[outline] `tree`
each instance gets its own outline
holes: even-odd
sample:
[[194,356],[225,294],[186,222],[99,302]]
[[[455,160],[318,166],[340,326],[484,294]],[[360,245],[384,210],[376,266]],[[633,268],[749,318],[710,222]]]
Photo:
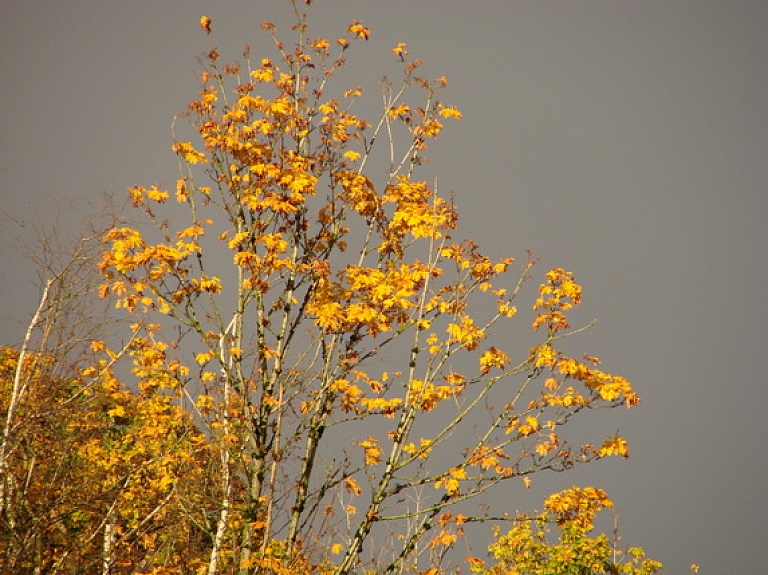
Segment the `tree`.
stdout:
[[[172,381],[173,366],[169,366],[139,337],[131,337],[124,349],[98,359],[105,347],[99,338],[109,334],[112,319],[100,315],[95,296],[100,281],[96,264],[105,230],[87,232],[70,251],[54,229],[41,234],[35,257],[43,283],[39,302],[18,349],[0,346],[0,413],[4,414],[0,451],[0,563],[8,573],[104,573],[133,572],[143,564],[193,565],[208,546],[187,557],[184,553],[205,535],[194,523],[204,521],[205,495],[203,473],[208,473],[207,442],[196,428],[189,414],[167,393],[132,393],[113,372],[122,356],[133,358],[135,376],[146,376],[162,366],[162,381]],[[113,229],[117,220],[110,216],[107,229]]]
[[207,547],[204,534],[194,523],[205,521],[204,475],[207,471],[205,438],[194,428],[190,416],[164,395],[138,396],[130,393],[105,367],[97,378],[89,378],[91,368],[86,368],[84,376],[52,377],[44,369],[55,362],[55,357],[30,354],[22,367],[19,352],[6,348],[0,350],[0,383],[6,392],[20,367],[27,391],[18,407],[3,478],[7,486],[0,541],[2,563],[9,573],[142,573],[142,566],[170,564],[192,570]]
[[[127,343],[115,350],[96,338],[90,348],[101,356],[78,373],[76,388],[99,390],[101,420],[91,412],[76,443],[89,489],[84,503],[89,545],[99,539],[101,552],[90,550],[92,572],[191,573],[374,573],[441,572],[448,552],[472,522],[513,520],[473,505],[502,482],[527,484],[533,474],[629,453],[624,438],[616,436],[574,445],[560,431],[574,418],[599,407],[635,406],[640,401],[628,380],[601,370],[596,357],[571,358],[560,342],[583,330],[569,326],[568,312],[581,301],[581,289],[570,272],[558,267],[545,273],[535,301],[532,343],[517,351],[499,337],[506,323],[521,322],[515,305],[535,263],[529,258],[517,268],[512,257],[493,261],[471,240],[456,240],[456,207],[419,176],[428,145],[460,111],[438,100],[446,79],[425,80],[403,43],[391,49],[403,70],[400,82],[382,81],[383,109],[372,122],[351,113],[364,91],[357,85],[337,92],[332,80],[354,42],[368,39],[371,30],[354,21],[337,41],[310,37],[305,14],[294,1],[296,42],[287,48],[270,22],[262,26],[274,39],[279,60],[252,61],[247,48],[241,62],[223,65],[215,48],[202,59],[201,93],[178,120],[186,120],[192,133],[183,138],[179,121],[173,146],[181,170],[173,193],[158,186],[130,188],[132,206],[147,216],[147,226],[116,225],[105,234],[100,296],[113,299],[132,323]],[[123,361],[131,361],[132,382],[118,375]],[[200,26],[210,35],[212,21],[204,16]],[[83,538],[67,544],[83,549]]]
[[[103,325],[85,310],[94,303],[93,295],[98,277],[95,273],[95,258],[98,254],[97,242],[105,231],[92,231],[77,241],[72,251],[64,249],[54,227],[52,232],[39,235],[39,243],[33,257],[41,272],[42,286],[40,300],[18,349],[0,348],[0,381],[2,385],[2,437],[0,441],[0,517],[3,563],[17,569],[26,562],[25,557],[29,553],[40,555],[53,508],[59,496],[59,491],[71,478],[67,477],[68,466],[56,464],[52,469],[46,468],[48,443],[61,440],[59,423],[72,405],[82,398],[83,392],[76,389],[71,376],[82,356],[88,340]],[[39,497],[38,482],[41,477],[46,497]]]
[[[580,302],[581,288],[563,268],[548,272],[535,305],[540,342],[521,353],[486,343],[497,324],[515,319],[514,301],[532,264],[527,262],[509,288],[493,285],[511,268],[512,258],[491,262],[472,241],[453,241],[457,215],[453,206],[416,175],[429,141],[437,137],[446,118],[461,118],[458,110],[437,100],[446,80],[429,81],[417,76],[419,61],[410,59],[403,43],[392,50],[405,66],[400,87],[384,81],[384,109],[374,123],[350,112],[363,90],[354,86],[337,99],[330,95],[330,82],[354,39],[368,39],[369,29],[355,21],[337,42],[309,37],[305,15],[297,10],[297,43],[287,49],[270,23],[263,26],[274,35],[281,63],[265,59],[254,65],[246,50],[244,63],[220,65],[216,49],[207,54],[200,98],[190,104],[187,117],[202,143],[179,139],[173,145],[182,166],[174,198],[187,209],[187,221],[176,232],[157,214],[172,194],[157,187],[131,189],[132,205],[143,210],[160,233],[156,242],[134,228],[113,229],[106,238],[110,246],[103,259],[104,293],[118,294],[118,306],[141,318],[164,315],[196,340],[199,387],[194,398],[198,419],[218,448],[222,468],[219,513],[208,573],[224,569],[280,571],[308,561],[340,575],[356,570],[363,547],[386,524],[402,536],[371,552],[370,563],[378,572],[398,572],[422,552],[428,532],[438,532],[426,545],[434,551],[450,547],[465,519],[448,510],[504,481],[628,451],[622,437],[610,437],[597,445],[571,446],[557,431],[573,417],[594,406],[632,406],[639,401],[628,381],[596,369],[597,360],[568,358],[554,345],[572,333],[565,313]],[[500,384],[518,379],[519,385],[481,419],[472,415]],[[403,355],[400,363],[382,370],[377,361],[388,350]],[[452,461],[437,455],[449,439],[463,449]],[[385,170],[370,168],[384,138]],[[221,246],[229,253],[230,270],[222,264]],[[339,551],[338,561],[329,561],[325,549]],[[463,372],[453,371],[460,355]],[[356,438],[340,447],[340,437]],[[210,19],[200,21],[210,34]],[[406,498],[415,505],[395,505]]]
[[[613,504],[604,491],[593,487],[583,488],[573,487],[548,497],[545,503],[545,512],[535,517],[521,517],[516,519],[510,532],[496,538],[489,549],[497,563],[489,568],[481,559],[470,559],[470,571],[482,575],[499,575],[511,573],[519,575],[651,575],[658,572],[662,566],[658,561],[647,559],[642,549],[634,547],[624,552],[618,547],[618,535],[613,542],[604,533],[590,538],[596,516],[603,509],[612,508]],[[549,543],[550,525],[555,525],[559,533],[559,543]]]

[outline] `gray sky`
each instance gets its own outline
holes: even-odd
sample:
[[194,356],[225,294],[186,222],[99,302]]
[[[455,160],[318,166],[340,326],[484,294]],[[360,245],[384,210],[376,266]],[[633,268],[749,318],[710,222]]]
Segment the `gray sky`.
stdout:
[[[618,426],[631,443],[628,462],[606,462],[553,478],[547,487],[594,483],[605,488],[617,503],[624,539],[664,562],[668,574],[687,573],[690,562],[700,563],[703,573],[763,573],[768,562],[768,447],[768,383],[765,376],[768,272],[768,3],[763,0],[490,1],[315,0],[309,10],[314,35],[337,37],[353,17],[361,20],[374,31],[370,42],[353,48],[344,81],[373,87],[383,71],[395,72],[389,50],[402,40],[425,65],[424,74],[450,78],[444,100],[461,108],[465,120],[450,124],[431,151],[429,171],[457,193],[463,231],[495,255],[523,256],[527,247],[541,258],[540,274],[554,265],[571,269],[585,288],[583,319],[599,318],[599,325],[576,343],[605,360],[606,369],[633,380],[645,403],[636,410],[613,415],[599,425]],[[170,121],[197,93],[195,56],[215,44],[231,60],[250,42],[257,57],[274,55],[258,26],[264,18],[288,23],[287,1],[206,2],[3,0],[0,21],[0,195],[3,212],[31,220],[31,209],[50,220],[64,199],[97,199],[103,191],[121,193],[134,183],[173,185],[177,166],[170,149]],[[20,228],[1,218],[0,343],[17,343],[35,303],[35,271],[12,248]],[[214,35],[206,37],[197,26],[203,14],[213,17]],[[79,213],[63,210],[62,223],[75,228]]]

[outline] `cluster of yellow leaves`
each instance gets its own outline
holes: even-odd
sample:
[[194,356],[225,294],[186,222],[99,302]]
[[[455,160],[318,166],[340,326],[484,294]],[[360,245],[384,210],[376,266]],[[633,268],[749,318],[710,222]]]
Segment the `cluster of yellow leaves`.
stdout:
[[[382,200],[377,193],[371,180],[364,175],[350,170],[345,170],[336,175],[344,193],[340,196],[348,202],[353,210],[363,216],[369,218],[379,216],[382,208]],[[356,157],[357,152],[354,152],[347,157]]]
[[365,27],[360,21],[354,21],[352,25],[349,25],[348,32],[360,38],[367,40],[370,36],[371,32],[369,28]]
[[[600,363],[599,359],[585,355],[582,361],[565,355],[550,344],[556,333],[570,327],[565,312],[578,305],[581,299],[582,288],[574,281],[571,273],[558,268],[548,272],[545,282],[540,286],[538,298],[534,306],[534,310],[540,310],[539,314],[533,323],[533,329],[537,330],[541,325],[546,325],[549,333],[547,342],[532,349],[530,355],[535,367],[549,370],[552,375],[545,380],[545,387],[539,407],[543,409],[548,406],[568,409],[579,408],[601,401],[614,405],[623,404],[629,408],[641,402],[629,381],[622,377],[605,372],[597,368]],[[618,445],[611,449],[606,447],[601,450],[601,454],[617,453],[626,455],[625,449]],[[585,396],[568,383],[570,380],[579,382],[588,390]]]
[[496,448],[486,445],[480,445],[472,451],[467,460],[468,465],[477,466],[484,470],[489,469],[493,469],[498,475],[505,476],[510,476],[513,471],[511,467],[501,465],[502,460],[508,460],[509,456],[500,448]]
[[361,495],[362,491],[355,479],[351,477],[347,477],[345,480],[345,487],[348,492],[352,494],[357,496]]
[[[188,259],[202,250],[196,239],[204,234],[204,229],[200,223],[178,231],[176,244],[164,243],[148,245],[138,230],[125,227],[112,229],[104,236],[104,242],[110,246],[103,254],[99,267],[106,280],[100,288],[100,296],[116,295],[116,308],[123,308],[134,314],[140,304],[144,310],[157,310],[163,313],[169,313],[173,305],[191,296],[204,292],[216,293],[222,290],[220,278],[203,275],[199,278],[189,277],[191,269]],[[163,283],[170,277],[178,282],[178,286],[174,291],[163,290]]]
[[[506,272],[511,264],[514,263],[514,258],[508,257],[500,260],[494,263],[492,260],[478,251],[478,246],[473,242],[468,240],[461,244],[453,244],[440,248],[441,256],[454,261],[458,269],[467,270],[472,281],[477,282],[487,282],[495,276]],[[483,291],[487,291],[486,287]]]
[[395,182],[386,187],[382,202],[394,204],[394,212],[390,220],[382,243],[379,247],[379,251],[386,253],[391,252],[401,256],[402,250],[401,241],[407,235],[417,238],[437,239],[445,232],[456,227],[456,214],[453,208],[433,192],[425,182],[414,182],[403,176],[398,176]]
[[[621,402],[628,408],[639,404],[640,400],[629,381],[622,377],[605,372],[590,366],[589,363],[600,363],[596,358],[588,358],[583,362],[558,354],[555,360],[547,365],[557,371],[564,380],[573,380],[580,381],[592,394],[592,399],[612,403]],[[583,400],[578,396],[571,394],[572,399],[575,403],[579,403]],[[566,398],[568,393],[571,388],[566,388]]]
[[458,538],[458,534],[456,532],[450,531],[446,529],[441,529],[429,543],[429,548],[433,549],[440,546],[449,547],[455,543]]
[[200,27],[208,34],[212,33],[211,32],[211,28],[210,28],[212,20],[211,18],[206,16],[202,16],[200,19]]
[[409,264],[389,262],[382,269],[349,265],[339,272],[339,281],[324,277],[319,278],[312,300],[308,306],[308,311],[316,318],[315,323],[328,332],[334,332],[364,329],[368,333],[372,335],[387,331],[410,321],[409,311],[416,307],[418,292],[432,272],[426,265],[417,261]]
[[475,349],[480,341],[485,338],[485,334],[483,330],[475,326],[474,321],[471,317],[464,315],[461,319],[460,323],[450,323],[447,328],[447,332],[453,340],[466,349],[471,351]]
[[[366,397],[364,393],[359,386],[345,379],[338,379],[331,384],[330,389],[339,398],[339,405],[344,412],[348,412],[353,411],[357,414],[370,413],[379,413],[391,419],[402,405],[403,399],[396,397],[388,399],[380,396],[374,397]],[[357,371],[355,372],[357,379],[365,379],[369,384],[373,384],[374,389],[380,389],[378,385],[367,377],[364,373]]]
[[[584,362],[566,356],[547,343],[533,349],[531,355],[535,367],[550,370],[551,376],[546,378],[538,401],[531,401],[528,407],[529,416],[510,416],[507,422],[506,434],[515,433],[522,437],[528,437],[538,433],[538,441],[533,450],[542,458],[551,455],[567,458],[572,455],[569,449],[560,451],[561,445],[557,436],[552,432],[558,420],[563,421],[569,414],[593,405],[625,406],[629,408],[638,404],[640,400],[629,381],[621,377],[610,374],[593,367],[601,362],[596,358],[585,356]],[[628,457],[628,443],[620,436],[607,437],[597,449],[589,444],[583,445],[580,455],[583,461],[614,455]],[[554,408],[554,412],[546,422],[539,418],[550,408]],[[568,381],[579,381],[587,392],[580,392]]]
[[[532,454],[551,463],[567,466],[569,461],[588,461],[612,455],[628,456],[627,442],[620,436],[607,437],[598,447],[585,443],[576,454],[553,432],[555,427],[565,422],[571,415],[588,406],[600,405],[633,407],[641,402],[629,381],[622,377],[605,372],[597,368],[601,360],[586,355],[580,360],[567,356],[553,346],[552,342],[562,336],[557,333],[570,327],[565,313],[581,301],[581,287],[574,281],[571,273],[558,268],[550,271],[541,287],[534,309],[541,311],[532,326],[535,332],[542,325],[547,325],[547,340],[530,351],[529,362],[536,370],[549,372],[538,400],[532,400],[523,414],[510,414],[507,420],[506,433],[522,438],[535,437],[536,442],[530,446]],[[481,356],[481,371],[487,373],[492,367],[503,366],[506,360],[495,356],[490,350]],[[576,386],[571,382],[579,382],[583,387]]]
[[432,448],[433,441],[430,439],[420,438],[420,446],[418,447],[412,442],[408,443],[403,446],[403,450],[411,456],[415,456],[422,459],[427,459]]
[[592,529],[594,519],[600,510],[613,507],[613,503],[602,489],[591,487],[581,488],[574,486],[571,488],[550,496],[544,502],[545,509],[557,516],[560,523],[573,522],[582,529],[588,531]]
[[[467,240],[461,244],[450,244],[439,248],[440,259],[453,262],[459,279],[453,286],[447,286],[442,289],[440,294],[435,294],[426,306],[428,310],[436,310],[440,313],[450,313],[455,315],[458,320],[451,329],[460,335],[463,330],[461,324],[468,328],[475,322],[465,315],[467,293],[477,288],[482,292],[489,292],[497,297],[497,308],[499,317],[511,318],[518,312],[511,302],[512,297],[505,288],[494,289],[491,280],[498,276],[507,272],[514,259],[504,258],[495,262],[479,252],[478,247],[474,242]],[[483,368],[498,367],[504,357],[497,351],[491,350],[484,360]],[[470,328],[467,333],[466,344],[475,345],[483,336]]]
[[462,467],[453,467],[442,477],[435,483],[435,488],[438,489],[442,487],[449,496],[456,496],[460,494],[461,479],[462,480],[467,478],[466,469]]
[[248,290],[254,290],[264,293],[270,289],[273,275],[279,274],[284,270],[293,271],[297,269],[295,261],[287,252],[289,245],[282,233],[258,234],[251,231],[237,232],[230,240],[224,233],[219,238],[223,240],[228,240],[227,246],[235,252],[233,262],[236,266],[243,269],[245,273],[241,288]]
[[[337,153],[343,150],[349,151],[347,146],[362,139],[361,134],[369,127],[368,122],[340,109],[340,102],[334,98],[320,105],[318,109],[323,115],[319,127],[327,145],[337,149]],[[347,92],[345,96],[349,97],[361,93],[358,88]]]
[[626,440],[619,436],[609,436],[603,443],[598,450],[598,454],[602,457],[606,456],[617,455],[627,458],[629,452]]
[[505,366],[511,361],[508,355],[494,346],[492,346],[480,356],[479,361],[480,369],[483,374],[488,374],[492,368],[504,369]]
[[391,50],[391,54],[392,53],[399,56],[403,58],[408,55],[408,51],[406,49],[406,44],[401,42],[393,49]]
[[129,352],[133,362],[132,373],[136,376],[139,388],[144,396],[156,390],[174,390],[180,388],[184,379],[189,375],[189,368],[181,364],[178,358],[168,359],[167,355],[168,345],[161,341],[154,341],[150,338],[136,336],[130,345]]
[[570,328],[565,313],[581,302],[582,287],[574,281],[572,273],[560,268],[555,268],[546,274],[546,282],[541,285],[539,291],[539,296],[533,306],[534,311],[540,312],[533,322],[533,327],[535,331],[542,325],[546,325],[550,334]]
[[395,414],[403,404],[403,400],[400,398],[385,399],[385,398],[378,397],[376,398],[365,398],[361,399],[361,403],[367,412],[378,412],[389,418],[393,418]]
[[[378,193],[370,179],[360,173],[347,170],[343,170],[335,174],[336,181],[341,185],[342,191],[338,198],[348,204],[350,208],[371,222],[375,222],[381,234],[377,250],[382,254],[390,254],[399,258],[403,256],[407,238],[417,239],[422,238],[438,239],[447,231],[455,227],[456,217],[454,209],[434,193],[425,182],[414,181],[400,174],[385,189],[383,194]],[[324,208],[321,212],[321,219],[326,220],[328,212]],[[345,156],[356,159],[359,155],[354,152]]]
[[517,418],[512,419],[507,429],[507,434],[513,431],[517,431],[522,437],[527,437],[538,431],[542,427],[537,417],[527,416],[521,421],[519,423]]
[[439,115],[444,118],[448,118],[461,119],[462,115],[460,111],[456,108],[451,106],[449,107],[441,104],[438,106],[439,110]]
[[365,465],[370,466],[375,465],[382,461],[382,449],[379,447],[378,438],[370,436],[357,444],[364,449]]
[[425,382],[419,379],[413,379],[409,382],[407,394],[407,401],[408,405],[417,405],[423,412],[428,412],[432,410],[441,402],[449,398],[457,396],[461,394],[464,388],[462,375],[452,373],[445,377],[446,385],[436,385],[430,382]]
[[[105,361],[100,362],[102,369],[91,367],[83,371],[84,377],[97,378],[114,402],[105,414],[121,423],[117,427],[127,426],[125,430],[105,443],[96,437],[83,447],[83,453],[107,471],[106,485],[117,480],[125,473],[125,465],[151,457],[151,464],[144,463],[140,465],[143,482],[132,483],[132,487],[125,492],[129,500],[140,498],[138,493],[132,494],[134,488],[139,490],[148,486],[164,492],[171,488],[180,476],[172,472],[191,460],[196,450],[203,449],[205,444],[201,435],[192,432],[188,413],[172,402],[173,396],[165,392],[177,390],[189,370],[176,359],[167,359],[167,345],[149,338],[136,336],[129,347],[129,353],[133,363],[132,371],[137,378],[140,394],[135,396],[118,382]],[[91,347],[113,356],[99,341]],[[186,444],[183,452],[175,452],[175,446]]]
[[[205,155],[194,148],[190,142],[181,142],[174,144],[173,151],[177,153],[187,162],[191,164],[198,164],[206,161]],[[155,199],[151,195],[150,199]],[[167,191],[165,196],[167,199]]]

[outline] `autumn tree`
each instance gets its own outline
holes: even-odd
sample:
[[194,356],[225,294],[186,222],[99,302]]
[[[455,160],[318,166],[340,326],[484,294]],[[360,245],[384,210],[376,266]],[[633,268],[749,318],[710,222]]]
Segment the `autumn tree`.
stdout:
[[[2,385],[2,434],[0,441],[0,544],[5,552],[3,563],[18,568],[15,560],[23,555],[27,545],[38,540],[41,532],[34,529],[50,511],[44,510],[41,517],[36,516],[34,491],[35,483],[44,467],[45,439],[53,439],[57,434],[55,426],[44,425],[59,416],[68,402],[60,397],[69,390],[78,396],[70,376],[78,371],[78,365],[91,337],[98,332],[100,323],[92,312],[98,277],[94,269],[99,240],[104,230],[92,230],[79,239],[71,250],[66,250],[55,226],[49,233],[41,233],[38,225],[38,236],[31,254],[39,270],[42,284],[39,302],[17,348],[0,348],[0,381]],[[53,493],[57,480],[48,477]],[[51,495],[44,507],[57,497]]]
[[[479,575],[504,575],[510,573],[521,575],[653,575],[661,570],[661,563],[647,558],[642,548],[632,547],[625,550],[621,548],[618,533],[611,538],[604,533],[591,536],[596,516],[602,511],[613,507],[613,503],[603,490],[591,487],[583,488],[573,487],[546,498],[544,512],[534,516],[522,516],[515,518],[512,528],[504,535],[497,529],[496,540],[488,547],[496,563],[489,566],[481,559],[469,558],[470,571]],[[552,526],[559,534],[557,541],[551,541]]]
[[[41,277],[40,299],[18,347],[0,347],[0,411],[3,425],[0,446],[0,564],[6,573],[134,573],[145,565],[173,564],[175,573],[181,565],[190,571],[208,548],[205,531],[195,525],[205,521],[206,492],[204,475],[212,473],[207,442],[171,393],[147,393],[140,391],[141,379],[161,369],[163,381],[172,381],[173,367],[164,364],[153,348],[149,353],[139,337],[128,337],[125,347],[104,357],[101,339],[119,327],[98,305],[99,276],[96,263],[101,252],[104,229],[85,231],[70,250],[55,226],[40,232],[32,253]],[[117,379],[115,371],[121,359],[132,359],[139,394]],[[117,220],[109,215],[107,229],[113,229]],[[218,499],[215,487],[209,497]],[[105,220],[96,215],[90,222]]]
[[27,389],[16,406],[3,477],[6,487],[0,535],[0,563],[8,573],[141,573],[143,567],[173,563],[175,574],[181,566],[192,568],[208,547],[204,531],[194,525],[204,520],[205,498],[206,442],[185,412],[167,396],[136,396],[109,374],[109,367],[101,371],[99,379],[78,376],[52,377],[46,368],[57,362],[54,356],[29,353],[22,364],[17,350],[3,347],[0,351],[0,384],[3,390],[2,407],[8,410],[7,391],[20,371]]
[[[275,39],[276,55],[223,64],[215,47],[204,56],[200,95],[174,123],[174,145],[181,170],[174,190],[137,186],[129,190],[132,206],[146,215],[148,225],[116,225],[104,235],[101,297],[112,298],[132,323],[125,344],[118,349],[94,339],[90,349],[101,355],[78,373],[77,389],[100,389],[107,428],[84,433],[77,445],[90,486],[87,544],[100,543],[99,572],[296,573],[439,573],[449,550],[472,522],[510,520],[473,505],[500,483],[526,484],[534,474],[627,453],[626,440],[616,435],[572,445],[561,428],[595,407],[631,407],[640,402],[628,380],[601,370],[595,357],[572,358],[562,350],[562,340],[580,332],[569,324],[568,313],[582,298],[573,274],[559,267],[546,272],[532,306],[535,312],[530,343],[517,350],[501,337],[505,323],[519,322],[516,304],[534,261],[490,260],[472,240],[458,240],[456,206],[420,175],[427,147],[460,112],[439,99],[446,79],[427,80],[403,43],[391,49],[403,72],[398,82],[382,80],[382,112],[369,121],[351,111],[364,92],[360,86],[335,87],[334,78],[355,41],[367,40],[371,30],[356,21],[335,41],[310,36],[305,14],[294,1],[296,40],[286,46],[271,23],[262,26]],[[128,362],[131,378],[117,375],[123,362]],[[210,35],[212,22],[204,16],[200,26]]]

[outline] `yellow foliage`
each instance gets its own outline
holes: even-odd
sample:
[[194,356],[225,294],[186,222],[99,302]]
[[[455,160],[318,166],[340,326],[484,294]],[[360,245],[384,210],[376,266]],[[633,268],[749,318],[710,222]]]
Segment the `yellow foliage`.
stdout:
[[500,369],[504,369],[505,365],[509,363],[510,359],[508,355],[502,351],[493,346],[482,354],[479,359],[480,368],[482,373],[486,374],[490,372],[491,368],[495,367]]
[[196,164],[205,162],[206,158],[204,154],[194,149],[190,142],[179,142],[173,145],[173,151],[182,156],[185,161],[191,164]]
[[381,461],[381,454],[382,452],[378,444],[378,439],[374,437],[370,436],[363,441],[357,444],[364,449],[365,459],[365,466],[375,465]]
[[453,496],[458,495],[460,491],[461,480],[466,478],[466,472],[464,468],[456,467],[449,469],[447,474],[440,478],[435,484],[435,489],[444,488],[447,494]]
[[463,347],[469,350],[475,349],[480,341],[485,338],[483,331],[475,326],[473,319],[468,316],[463,316],[460,323],[450,323],[446,329],[451,338],[457,342]]
[[348,492],[352,493],[354,495],[359,495],[363,492],[353,477],[349,477],[345,479],[345,486]]
[[610,436],[604,441],[599,450],[599,455],[601,456],[619,455],[625,458],[629,457],[628,450],[628,446],[626,440],[625,440],[619,436]]

